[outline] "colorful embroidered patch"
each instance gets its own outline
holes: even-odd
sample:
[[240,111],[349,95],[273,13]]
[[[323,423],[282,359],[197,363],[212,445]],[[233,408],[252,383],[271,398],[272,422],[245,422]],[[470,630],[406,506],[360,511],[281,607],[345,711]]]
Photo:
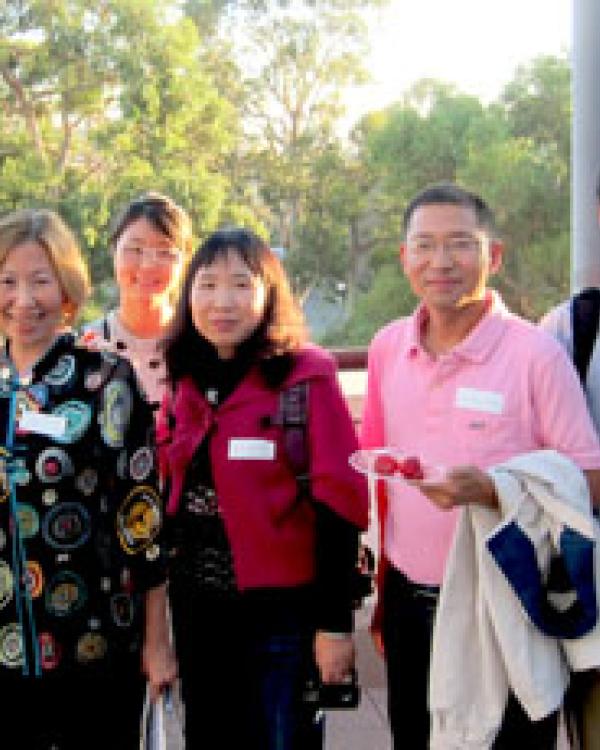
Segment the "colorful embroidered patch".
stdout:
[[59,482],[63,477],[73,475],[74,471],[72,462],[70,458],[64,450],[56,447],[49,447],[42,451],[37,458],[35,466],[35,470],[38,477],[42,482],[51,484]]
[[56,441],[62,444],[69,444],[77,442],[86,432],[91,422],[92,416],[92,411],[90,405],[78,400],[69,400],[56,407],[51,413],[56,416],[66,418],[66,425],[64,433],[61,437],[57,437]]
[[4,608],[13,599],[14,591],[14,578],[11,570],[8,564],[4,561],[0,561],[0,609]]
[[103,407],[99,418],[102,438],[109,447],[118,448],[123,447],[125,432],[129,423],[133,402],[131,390],[125,381],[118,380],[111,380],[104,389]]
[[100,660],[105,656],[107,649],[107,644],[105,638],[99,633],[88,632],[81,636],[76,645],[76,658],[80,663],[87,664]]
[[62,653],[62,649],[53,635],[47,632],[39,633],[38,639],[40,648],[40,661],[43,670],[51,670],[57,667],[61,659]]
[[35,383],[28,387],[27,391],[34,400],[42,409],[46,407],[48,403],[49,397],[48,390],[48,386],[44,383]]
[[76,364],[75,357],[71,354],[66,354],[60,356],[53,368],[43,377],[43,381],[56,390],[61,390],[73,382],[76,370]]
[[42,569],[38,561],[28,560],[26,561],[25,580],[25,584],[31,598],[34,599],[40,596],[42,592],[44,579]]
[[160,499],[156,491],[149,486],[142,485],[135,488],[127,497],[121,506],[117,514],[117,531],[122,548],[129,554],[135,554],[147,548],[155,539],[159,532],[161,524]]
[[40,527],[39,514],[32,505],[24,503],[17,503],[16,512],[18,523],[19,531],[23,539],[27,539],[35,536],[38,532]]
[[138,483],[146,480],[152,471],[154,464],[154,459],[152,450],[148,447],[141,447],[134,452],[129,462],[131,478]]
[[85,507],[79,503],[69,502],[63,502],[56,505],[48,512],[43,521],[42,533],[44,540],[55,550],[68,551],[80,547],[88,541],[91,531],[91,522],[89,513]]
[[55,575],[48,583],[46,588],[45,601],[47,610],[52,614],[58,617],[65,617],[69,616],[83,607],[87,599],[87,591],[84,583],[80,576],[70,571],[64,571]]
[[22,666],[24,661],[23,656],[23,642],[21,626],[17,623],[10,623],[0,628],[0,663],[9,668],[16,668]]
[[15,483],[20,486],[26,486],[31,480],[31,474],[26,467],[25,459],[21,457],[18,457],[13,460],[12,476]]

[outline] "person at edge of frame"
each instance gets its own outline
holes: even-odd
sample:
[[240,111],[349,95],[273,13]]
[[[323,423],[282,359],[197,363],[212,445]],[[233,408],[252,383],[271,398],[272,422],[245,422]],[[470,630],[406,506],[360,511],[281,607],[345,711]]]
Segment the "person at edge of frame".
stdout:
[[[541,319],[540,326],[557,339],[572,360],[576,361],[584,369],[580,372],[588,406],[597,434],[600,435],[600,350],[597,345],[598,339],[598,319],[600,311],[600,290],[596,287],[587,287],[581,293],[583,307],[580,311],[578,319],[582,328],[582,348],[589,347],[588,351],[575,352],[574,339],[574,307],[576,300],[580,295],[575,295],[552,309]],[[600,670],[590,670],[579,675],[573,675],[566,703],[568,724],[571,734],[571,741],[574,746],[578,743],[586,750],[600,750]],[[597,224],[600,228],[600,173],[595,186]]]
[[113,354],[90,351],[76,344],[71,328],[89,290],[89,273],[73,234],[56,213],[45,209],[22,209],[0,218],[0,326],[5,344],[0,356],[0,422],[2,448],[0,522],[0,681],[5,728],[17,746],[31,750],[105,750],[137,750],[145,681],[142,664],[157,688],[173,680],[176,666],[165,629],[166,565],[160,546],[162,507],[157,485],[153,416],[141,394],[131,366]]
[[[392,482],[380,496],[379,516],[382,556],[380,561],[378,603],[373,622],[374,639],[385,658],[388,689],[388,711],[394,747],[428,748],[429,744],[428,679],[435,611],[446,562],[453,539],[460,506],[474,502],[493,508],[498,504],[495,486],[485,469],[538,448],[552,448],[572,460],[586,475],[594,502],[600,498],[600,449],[573,369],[561,348],[548,334],[508,311],[498,293],[487,286],[490,276],[500,270],[504,248],[495,231],[493,212],[480,197],[454,184],[444,183],[427,187],[410,201],[404,213],[404,237],[399,250],[402,268],[420,303],[412,315],[392,322],[377,333],[369,347],[367,392],[362,423],[362,447],[397,446],[420,457],[426,464],[447,467],[446,479],[417,488]],[[512,693],[493,748],[523,747],[554,748],[557,726],[556,712],[532,723]]]

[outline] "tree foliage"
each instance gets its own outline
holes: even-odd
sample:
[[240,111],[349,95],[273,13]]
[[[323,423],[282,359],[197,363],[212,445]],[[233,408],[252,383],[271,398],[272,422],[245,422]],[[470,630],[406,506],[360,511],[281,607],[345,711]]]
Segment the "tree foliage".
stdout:
[[108,222],[118,206],[148,188],[168,192],[191,212],[198,237],[225,222],[252,226],[286,251],[285,263],[300,296],[317,286],[325,296],[343,293],[347,320],[343,329],[329,334],[328,341],[365,343],[380,324],[409,310],[414,303],[397,263],[402,213],[412,194],[438,179],[455,180],[483,194],[497,212],[499,229],[508,246],[505,267],[497,282],[511,307],[534,318],[567,292],[569,241],[570,70],[565,58],[542,57],[520,67],[497,100],[488,105],[439,80],[420,80],[389,108],[364,115],[347,136],[343,126],[345,93],[365,80],[364,62],[368,49],[366,14],[387,0],[96,0],[13,0],[0,6],[0,212],[29,204],[54,207],[76,228],[90,261],[101,305],[113,273],[106,247]]
[[362,18],[353,8],[361,3],[333,1],[310,3],[291,13],[267,15],[250,34],[249,51],[255,63],[255,70],[247,78],[249,110],[245,123],[251,161],[254,168],[260,196],[269,210],[273,242],[285,248],[290,269],[298,292],[303,294],[322,277],[335,280],[343,276],[346,263],[345,240],[348,233],[347,197],[342,194],[356,172],[338,134],[339,123],[346,110],[342,100],[345,89],[365,81],[366,26]]
[[[367,287],[344,328],[328,338],[337,344],[347,340],[367,342],[375,329],[364,321],[376,317],[365,315],[365,308],[382,307],[386,320],[409,312],[413,305],[399,267],[390,265],[402,236],[401,215],[412,195],[429,183],[444,180],[455,181],[481,194],[495,211],[499,232],[506,245],[504,268],[495,283],[512,309],[535,320],[554,303],[568,294],[569,254],[569,195],[570,111],[569,66],[565,59],[541,58],[519,69],[496,102],[486,105],[438,81],[420,81],[396,104],[384,111],[368,115],[359,126],[363,163],[371,175],[375,217]],[[392,227],[393,236],[386,235]]]
[[2,107],[2,130],[0,134],[0,205],[6,209],[39,202],[58,209],[78,230],[90,258],[95,278],[100,280],[111,272],[106,246],[106,223],[117,204],[148,188],[164,190],[189,207],[200,230],[216,224],[228,190],[220,169],[234,141],[237,124],[231,106],[202,68],[198,54],[199,38],[193,22],[184,16],[171,18],[166,7],[149,0],[101,0],[92,6],[85,0],[25,0],[0,17],[0,103]]

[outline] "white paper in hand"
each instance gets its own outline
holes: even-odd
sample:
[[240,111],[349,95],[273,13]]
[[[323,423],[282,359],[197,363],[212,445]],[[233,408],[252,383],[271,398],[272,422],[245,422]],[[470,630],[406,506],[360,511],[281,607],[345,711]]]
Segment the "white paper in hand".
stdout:
[[165,699],[164,692],[161,692],[155,702],[151,701],[150,696],[150,689],[147,687],[142,716],[142,720],[140,750],[167,750],[165,724]]

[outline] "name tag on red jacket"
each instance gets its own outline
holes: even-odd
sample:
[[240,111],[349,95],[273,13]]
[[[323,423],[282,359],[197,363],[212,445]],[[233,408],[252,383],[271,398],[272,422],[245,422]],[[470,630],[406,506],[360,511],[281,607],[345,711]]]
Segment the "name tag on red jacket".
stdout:
[[275,445],[274,441],[262,439],[244,438],[233,438],[229,440],[228,449],[228,458],[234,460],[274,460],[275,456]]

